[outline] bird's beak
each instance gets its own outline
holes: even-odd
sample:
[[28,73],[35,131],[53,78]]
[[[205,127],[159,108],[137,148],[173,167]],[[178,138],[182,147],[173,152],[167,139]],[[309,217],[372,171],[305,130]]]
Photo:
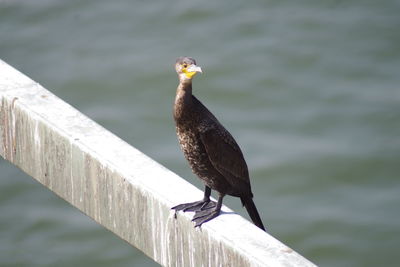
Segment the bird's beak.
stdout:
[[200,67],[196,65],[193,64],[189,66],[186,70],[187,71],[184,71],[187,78],[191,79],[198,73],[202,73],[202,71],[201,67]]
[[201,67],[200,67],[196,65],[193,64],[191,65],[187,68],[187,72],[194,72],[198,73],[196,72],[202,73],[202,71]]

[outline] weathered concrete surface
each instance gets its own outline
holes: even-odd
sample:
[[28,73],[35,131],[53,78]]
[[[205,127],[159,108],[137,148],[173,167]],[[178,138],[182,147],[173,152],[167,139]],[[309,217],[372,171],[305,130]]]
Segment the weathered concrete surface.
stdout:
[[235,214],[223,215],[203,225],[201,229],[195,229],[190,220],[192,214],[179,213],[176,220],[170,207],[180,203],[197,200],[202,197],[202,192],[153,160],[112,134],[48,91],[38,84],[0,60],[0,155],[14,164],[48,188],[108,229],[145,253],[159,263],[168,266],[314,266],[313,264],[277,240],[265,233],[243,218]]

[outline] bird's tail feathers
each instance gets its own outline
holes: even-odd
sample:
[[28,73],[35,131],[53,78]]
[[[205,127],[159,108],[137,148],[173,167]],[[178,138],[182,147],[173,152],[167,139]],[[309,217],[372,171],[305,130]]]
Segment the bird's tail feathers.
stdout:
[[242,197],[240,198],[243,205],[246,209],[253,223],[261,229],[265,231],[265,228],[260,217],[256,207],[251,197]]

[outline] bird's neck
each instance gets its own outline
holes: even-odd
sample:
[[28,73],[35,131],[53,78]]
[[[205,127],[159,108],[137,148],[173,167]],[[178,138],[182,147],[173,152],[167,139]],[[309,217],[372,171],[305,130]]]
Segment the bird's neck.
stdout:
[[183,80],[185,81],[180,81],[180,82],[177,88],[175,101],[174,106],[174,116],[176,119],[181,118],[186,114],[187,114],[187,108],[191,107],[192,101],[192,84],[191,80]]
[[177,88],[175,102],[175,106],[176,104],[185,105],[190,104],[192,100],[192,82],[189,80],[185,81],[181,81],[178,86]]
[[190,80],[181,80],[177,88],[176,96],[186,98],[186,97],[190,99],[192,94],[192,81]]

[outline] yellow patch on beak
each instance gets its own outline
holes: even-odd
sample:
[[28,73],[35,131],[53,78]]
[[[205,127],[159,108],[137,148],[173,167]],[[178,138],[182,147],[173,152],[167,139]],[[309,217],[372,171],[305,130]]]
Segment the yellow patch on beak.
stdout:
[[182,69],[182,72],[185,73],[186,77],[190,79],[192,79],[196,74],[200,72],[201,74],[202,72],[202,71],[201,67],[197,66],[193,64],[194,65],[191,65],[187,67]]

